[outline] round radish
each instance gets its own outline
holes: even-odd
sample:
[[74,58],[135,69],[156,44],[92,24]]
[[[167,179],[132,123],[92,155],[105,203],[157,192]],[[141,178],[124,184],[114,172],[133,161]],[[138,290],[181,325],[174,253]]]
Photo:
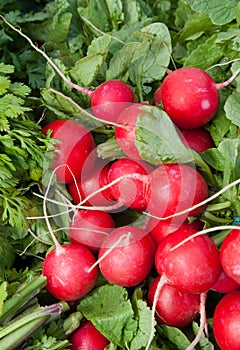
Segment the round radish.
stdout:
[[74,203],[77,204],[81,201],[85,199],[86,197],[91,196],[84,204],[87,205],[98,206],[102,206],[110,204],[115,200],[110,187],[103,190],[99,192],[92,196],[93,193],[97,191],[104,186],[108,184],[108,172],[111,166],[111,163],[107,163],[101,159],[97,159],[93,169],[90,174],[84,178],[78,181],[68,184],[68,190],[71,196]]
[[223,242],[220,249],[220,256],[222,267],[225,273],[229,276],[239,284],[240,284],[240,231],[236,229],[233,229],[226,237]]
[[109,233],[108,237],[104,241],[102,246],[99,251],[99,267],[102,274],[110,283],[113,283],[121,286],[128,287],[134,286],[142,282],[148,275],[154,263],[154,256],[156,248],[154,241],[149,234],[141,229],[133,226],[124,226],[115,229]]
[[155,257],[155,265],[158,273],[165,276],[168,283],[174,286],[181,291],[191,293],[202,293],[208,291],[216,283],[221,271],[220,259],[218,249],[214,242],[210,237],[203,235],[192,238],[174,249],[171,249],[174,247],[185,239],[186,239],[199,231],[185,226],[168,235],[162,240],[158,246]]
[[[152,167],[146,163],[127,158],[123,158],[114,162],[110,168],[108,173],[108,177],[109,183],[121,177],[126,176],[126,178],[122,178],[119,182],[111,186],[113,197],[123,205],[127,207],[141,211],[145,209],[146,205],[145,196],[145,187],[148,180],[148,174],[152,171]],[[127,174],[128,175],[133,175],[136,177],[127,178]]]
[[67,244],[56,248],[49,253],[45,258],[42,267],[42,272],[45,277],[46,275],[47,281],[46,288],[55,298],[67,301],[73,301],[83,297],[85,295],[95,286],[98,276],[98,271],[97,267],[89,271],[90,267],[94,264],[96,260],[93,254],[85,247],[74,244]]
[[[199,294],[194,294],[183,292],[181,292],[174,287],[166,283],[161,287],[161,289],[157,300],[156,309],[156,318],[158,323],[180,328],[184,327],[188,325],[195,319],[198,317],[200,308],[200,298]],[[153,280],[150,286],[147,297],[149,306],[152,307],[155,293],[160,279],[160,275]]]
[[87,320],[83,320],[80,325],[79,328],[74,331],[69,338],[69,342],[71,343],[70,349],[73,350],[104,350],[110,342],[103,334],[99,332],[91,322]]
[[217,343],[221,350],[240,350],[240,330],[239,326],[240,322],[240,290],[236,290],[226,294],[223,297],[218,303],[215,309],[213,317],[213,333]]
[[50,136],[60,142],[56,144],[55,158],[52,169],[56,169],[57,178],[59,182],[68,183],[72,182],[74,179],[79,179],[89,173],[93,167],[96,158],[95,149],[96,146],[92,135],[86,127],[77,121],[71,120],[54,120],[42,128],[42,133],[46,134],[48,130],[52,131]]
[[[182,164],[164,164],[159,166],[150,173],[149,178],[150,178],[146,195],[147,208],[150,213],[158,217],[166,217],[182,211],[202,201],[208,197],[208,185],[200,173],[191,166]],[[179,222],[181,217],[183,223],[188,216],[192,216],[199,215],[204,209],[204,205],[198,208],[182,215],[178,217]]]
[[179,134],[182,141],[185,145],[185,146],[194,150],[197,152],[203,152],[210,148],[211,148],[215,147],[213,140],[210,135],[208,131],[202,128],[198,128],[196,129],[183,129],[179,130]]
[[135,144],[135,138],[136,126],[138,115],[145,113],[141,109],[142,106],[148,106],[148,104],[142,103],[135,103],[130,105],[123,110],[119,116],[117,120],[117,124],[122,124],[124,127],[118,126],[115,127],[115,137],[117,142],[123,151],[129,158],[139,160],[141,159],[137,148]]
[[69,238],[72,243],[84,245],[89,249],[94,252],[98,251],[103,241],[107,236],[108,234],[115,226],[114,220],[110,214],[104,211],[98,210],[78,210],[72,219],[69,228],[68,232]]
[[110,122],[116,122],[119,115],[124,108],[128,105],[134,102],[134,94],[132,90],[128,84],[119,80],[108,80],[97,87],[94,91],[90,93],[91,104],[92,110],[95,116],[102,120]]
[[163,81],[159,89],[155,93],[154,102],[157,104],[161,103],[166,112],[177,126],[181,128],[197,128],[204,125],[211,120],[218,110],[219,102],[219,94],[218,87],[210,75],[200,68],[192,67],[183,67],[169,73]]

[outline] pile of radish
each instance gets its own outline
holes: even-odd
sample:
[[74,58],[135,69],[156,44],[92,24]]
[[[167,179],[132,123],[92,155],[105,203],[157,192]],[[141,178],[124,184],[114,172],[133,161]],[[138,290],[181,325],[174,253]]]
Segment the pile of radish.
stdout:
[[[220,250],[210,237],[201,233],[203,225],[199,219],[205,208],[205,202],[209,195],[208,184],[203,175],[191,164],[166,164],[154,165],[142,160],[135,144],[136,126],[139,114],[144,114],[145,103],[133,103],[131,93],[126,95],[130,87],[118,81],[108,81],[90,95],[95,116],[115,126],[115,138],[125,155],[118,159],[108,161],[98,158],[92,134],[81,123],[71,120],[57,120],[43,127],[43,132],[60,141],[56,149],[56,156],[51,169],[56,173],[58,182],[66,186],[71,199],[71,221],[69,227],[69,243],[61,247],[57,242],[55,249],[47,255],[43,264],[43,273],[47,278],[47,289],[56,298],[68,301],[77,301],[93,289],[100,273],[109,283],[125,287],[134,287],[148,280],[146,300],[158,323],[181,328],[188,326],[192,321],[200,318],[200,331],[187,350],[193,349],[207,326],[205,304],[208,291],[214,291],[226,294],[216,308],[213,319],[213,329],[216,340],[222,350],[239,349],[240,344],[237,336],[233,342],[231,333],[236,332],[235,323],[240,321],[239,312],[233,310],[240,308],[239,285],[240,281],[239,240],[238,230],[233,230],[227,237]],[[218,89],[225,85],[216,84],[207,73],[199,69],[190,67],[176,70],[168,74],[162,84],[156,91],[154,97],[155,108],[163,108],[175,124],[184,145],[198,152],[214,147],[212,139],[203,127],[216,113],[219,103]],[[109,342],[86,320],[71,337],[72,349],[85,349],[87,344],[87,349],[93,349],[92,340],[82,340],[93,334],[95,349],[104,349]],[[130,224],[117,226],[114,220],[116,213],[125,211],[128,207],[146,216],[143,224],[134,226]],[[119,96],[124,96],[120,104],[125,106],[115,109],[115,103],[119,102]],[[110,111],[109,101],[112,101],[112,118],[106,110]],[[149,342],[146,349],[150,347],[153,336],[149,333]]]
[[[82,88],[68,81],[57,68],[57,72],[73,88],[77,89],[90,97],[93,118],[100,120],[104,125],[112,125],[115,129],[115,138],[124,155],[119,159],[102,160],[98,156],[93,133],[77,120],[55,120],[43,127],[42,132],[47,136],[57,140],[53,161],[49,168],[56,176],[56,182],[66,188],[70,198],[64,200],[69,213],[68,243],[60,245],[49,223],[47,210],[49,182],[44,200],[44,210],[54,246],[43,261],[42,272],[47,278],[47,289],[55,298],[75,303],[93,290],[100,275],[109,283],[128,288],[143,284],[146,291],[145,299],[152,311],[153,317],[158,323],[181,328],[188,326],[194,320],[198,320],[200,325],[198,333],[187,350],[194,349],[207,327],[205,306],[208,291],[222,293],[222,297],[213,314],[213,332],[218,346],[223,350],[240,350],[239,326],[240,320],[240,287],[239,228],[233,228],[219,247],[203,229],[201,217],[209,197],[209,185],[201,171],[192,164],[171,163],[151,164],[142,159],[135,143],[138,117],[141,113],[144,117],[144,108],[151,104],[135,101],[134,92],[128,84],[118,80],[108,80],[93,91]],[[160,86],[156,90],[153,97],[153,106],[164,110],[175,125],[184,145],[198,152],[214,147],[214,143],[204,127],[216,114],[220,103],[219,90],[230,84],[233,77],[224,83],[216,84],[209,74],[198,68],[186,67],[168,71]],[[89,321],[84,320],[77,331],[69,338],[72,343],[71,349],[105,349],[109,342]],[[123,214],[130,209],[145,218],[143,222],[121,224],[115,220],[119,213]],[[146,349],[150,348],[154,335],[152,329]],[[52,61],[48,59],[49,64],[56,68]]]

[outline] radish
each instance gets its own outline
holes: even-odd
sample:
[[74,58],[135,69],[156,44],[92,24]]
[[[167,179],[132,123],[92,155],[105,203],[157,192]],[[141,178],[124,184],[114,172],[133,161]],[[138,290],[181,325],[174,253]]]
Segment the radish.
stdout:
[[199,220],[195,220],[191,223],[186,220],[182,223],[182,221],[178,222],[178,217],[171,219],[163,220],[159,220],[151,216],[148,222],[147,228],[157,244],[159,244],[163,238],[165,238],[168,234],[172,233],[181,228],[185,226],[191,228],[198,230],[202,229],[203,225],[203,223]]
[[216,147],[208,131],[203,128],[199,127],[201,128],[191,129],[182,129],[178,131],[181,139],[185,146],[190,148],[196,151],[197,152],[203,152],[210,148]]
[[72,243],[84,245],[93,252],[97,252],[99,249],[103,241],[107,236],[108,234],[115,226],[114,220],[110,214],[104,211],[98,210],[78,210],[73,217],[70,224],[68,232],[69,238]]
[[[193,294],[179,291],[175,287],[165,283],[162,287],[159,293],[156,306],[156,319],[159,324],[166,324],[175,327],[182,328],[188,325],[199,316],[200,304],[200,294]],[[155,293],[160,279],[160,275],[154,279],[149,288],[147,298],[149,307],[152,307]]]
[[[68,191],[72,197],[73,203],[77,204],[98,190],[102,187],[108,184],[108,172],[110,168],[112,163],[108,163],[98,158],[90,174],[84,178],[78,181],[68,184]],[[102,191],[100,191],[84,203],[87,205],[98,206],[102,206],[110,204],[114,201],[114,197],[110,187]]]
[[[191,207],[191,206],[201,202],[208,197],[208,186],[205,180],[199,172],[191,166],[183,164],[161,164],[149,174],[149,181],[146,192],[146,200],[149,213],[158,217],[167,217]],[[201,214],[205,207],[206,206],[201,206],[193,210],[178,217],[178,222],[184,222],[188,216],[195,216]]]
[[218,109],[220,100],[218,90],[230,84],[237,74],[234,74],[227,82],[216,84],[209,74],[200,68],[192,67],[183,67],[169,73],[163,81],[160,87],[154,92],[154,104],[162,104],[163,108],[172,120],[178,127],[190,129],[201,127],[210,121],[216,113]]
[[218,303],[214,311],[213,318],[213,333],[217,343],[221,350],[240,350],[240,330],[239,326],[240,322],[240,290],[236,290],[226,294],[223,297]]
[[99,251],[99,267],[102,274],[109,282],[125,287],[130,287],[135,286],[143,281],[148,275],[153,265],[156,246],[150,235],[142,229],[132,226],[122,226],[111,231],[103,243]]
[[96,158],[95,149],[96,146],[92,135],[86,127],[77,121],[71,120],[54,120],[42,128],[42,133],[46,135],[48,131],[51,131],[51,137],[59,141],[56,146],[54,162],[53,161],[52,170],[56,169],[56,175],[59,182],[65,183],[69,183],[76,179],[83,177],[92,170]]
[[104,350],[110,342],[103,334],[99,332],[91,322],[87,320],[83,320],[78,328],[73,332],[69,338],[69,342],[71,343],[70,349],[73,350]]
[[[137,148],[135,144],[135,138],[136,126],[138,115],[145,113],[141,109],[142,106],[149,106],[149,104],[141,103],[134,103],[125,108],[118,117],[117,122],[118,125],[115,128],[115,137],[117,142],[123,151],[129,158],[139,160],[141,159]],[[123,127],[120,126],[122,123]]]
[[186,227],[181,227],[180,229],[168,235],[162,240],[158,246],[155,257],[155,263],[156,269],[159,275],[164,275],[168,283],[172,285],[182,292],[195,293],[201,293],[206,292],[213,287],[219,277],[221,270],[220,259],[218,249],[214,242],[209,236],[203,235],[191,238],[191,239],[174,249],[175,246],[187,238],[198,232],[197,230]]
[[86,247],[75,244],[67,244],[62,246],[58,244],[45,258],[42,267],[42,272],[45,277],[46,275],[47,281],[46,288],[55,298],[67,301],[72,301],[80,299],[93,289],[97,281],[98,275],[98,269],[96,268],[89,270],[90,267],[94,264],[96,260],[94,256]]
[[240,285],[234,280],[230,277],[222,270],[220,274],[218,279],[214,285],[211,289],[212,290],[221,293],[227,293],[240,288]]
[[[117,183],[111,186],[112,193],[115,199],[124,206],[141,211],[146,208],[145,193],[145,187],[148,180],[148,174],[154,169],[148,164],[143,161],[138,161],[128,158],[121,158],[113,163],[110,168],[108,173],[108,177],[109,183],[121,177],[123,177],[123,179]],[[127,178],[124,178],[125,174]],[[127,175],[130,175],[128,179]]]
[[108,80],[102,84],[93,91],[90,91],[85,89],[82,91],[90,96],[92,110],[95,116],[101,120],[105,122],[116,122],[118,117],[122,110],[130,104],[134,102],[134,94],[132,90],[128,84],[119,80]]
[[223,242],[220,249],[220,258],[222,266],[223,269],[226,274],[239,284],[240,284],[240,231],[236,229],[233,229],[226,237]]

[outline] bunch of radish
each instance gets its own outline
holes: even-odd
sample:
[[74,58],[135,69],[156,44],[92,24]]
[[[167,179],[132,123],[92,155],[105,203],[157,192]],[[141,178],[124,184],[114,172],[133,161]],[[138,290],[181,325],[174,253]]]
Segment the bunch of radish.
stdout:
[[[56,176],[58,182],[66,187],[71,197],[71,203],[65,203],[69,210],[69,218],[68,243],[61,245],[56,238],[49,223],[46,205],[48,192],[45,196],[44,211],[54,247],[47,255],[43,263],[42,272],[47,278],[47,289],[55,298],[67,301],[77,301],[85,296],[95,287],[100,274],[110,283],[125,287],[133,287],[145,282],[147,293],[146,301],[152,309],[153,318],[159,323],[181,328],[185,327],[200,316],[200,331],[187,350],[194,349],[206,327],[206,313],[205,306],[207,294],[210,290],[225,294],[216,307],[213,317],[213,330],[217,343],[222,350],[240,350],[239,332],[240,312],[240,294],[239,290],[240,278],[239,229],[232,229],[225,239],[219,251],[218,247],[202,228],[202,223],[198,219],[204,211],[209,194],[208,184],[202,174],[191,164],[164,164],[154,165],[142,160],[135,142],[138,116],[145,112],[140,108],[150,104],[141,102],[134,103],[135,99],[134,90],[127,84],[119,80],[108,80],[92,91],[70,82],[46,54],[33,44],[29,38],[7,22],[10,27],[27,39],[33,48],[44,56],[48,62],[71,87],[89,96],[93,118],[100,120],[103,124],[115,126],[115,138],[125,156],[108,162],[98,158],[95,141],[92,132],[76,120],[55,120],[44,126],[42,130],[44,134],[57,140],[53,161],[49,168]],[[224,83],[216,84],[209,74],[199,68],[187,67],[167,72],[167,75],[153,95],[154,108],[162,108],[175,125],[184,144],[198,152],[214,147],[213,141],[204,128],[216,114],[220,103],[219,90],[232,82],[237,73]],[[90,322],[84,321],[79,328],[71,337],[72,349],[93,349],[93,333],[95,349],[100,350],[105,348],[110,342],[96,330]],[[115,221],[116,214],[130,208],[147,218],[141,226],[132,224],[117,225]],[[150,347],[154,333],[152,329],[146,349]],[[189,224],[189,217],[197,219]]]

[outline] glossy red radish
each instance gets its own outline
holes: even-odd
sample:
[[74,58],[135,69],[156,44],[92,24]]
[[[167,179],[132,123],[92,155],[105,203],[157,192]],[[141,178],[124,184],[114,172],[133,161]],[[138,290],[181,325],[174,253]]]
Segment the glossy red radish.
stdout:
[[220,256],[222,267],[225,273],[229,276],[239,284],[240,284],[240,231],[237,229],[232,229],[234,230],[230,231],[224,240],[221,246],[220,251]]
[[115,228],[115,224],[113,219],[111,215],[107,212],[99,210],[78,210],[73,217],[70,224],[68,232],[69,238],[72,243],[84,245],[94,253],[98,251],[102,243],[109,233]]
[[[149,104],[141,103],[135,103],[130,105],[123,110],[119,116],[117,120],[117,124],[121,124],[115,127],[115,137],[117,142],[123,151],[129,158],[139,160],[141,159],[137,148],[135,144],[135,140],[136,136],[135,136],[137,120],[139,114],[144,114],[144,111],[140,108],[144,106],[149,106]],[[123,127],[119,126],[123,124]]]
[[110,183],[118,179],[123,178],[118,182],[111,186],[113,196],[116,200],[124,206],[141,211],[146,208],[145,193],[145,188],[148,181],[148,174],[154,169],[148,164],[143,161],[139,161],[128,158],[121,158],[113,163],[109,170],[108,175],[109,184]]
[[118,117],[122,110],[130,104],[134,102],[134,94],[132,90],[129,85],[122,81],[118,80],[108,80],[100,85],[93,91],[89,91],[88,94],[90,97],[92,110],[95,116],[104,121],[110,122],[116,122]]
[[[160,217],[167,217],[192,207],[192,206],[205,200],[208,196],[208,186],[202,175],[195,169],[189,165],[181,164],[163,164],[160,165],[150,173],[149,178],[148,188],[146,192],[146,196],[147,208],[150,214]],[[178,217],[178,223],[182,218],[182,222],[184,222],[188,216],[194,216],[198,215],[206,208],[202,206],[200,207],[185,213]]]
[[99,251],[99,267],[102,274],[109,282],[122,286],[127,287],[135,286],[143,281],[148,275],[153,265],[156,246],[150,235],[142,229],[132,226],[122,226],[112,231],[104,241],[102,246]]
[[[213,287],[219,277],[221,270],[220,258],[218,248],[210,237],[206,235],[202,235],[192,238],[184,243],[181,242],[198,232],[197,230],[186,227],[181,227],[180,229],[168,235],[159,243],[155,257],[155,264],[158,274],[164,275],[168,283],[174,286],[179,290],[183,292],[194,293],[201,293],[206,292]],[[183,244],[176,247],[179,243]]]
[[[97,159],[91,172],[84,178],[78,181],[68,184],[68,190],[72,198],[73,203],[77,204],[89,196],[89,199],[83,205],[100,206],[104,206],[110,204],[115,200],[110,187],[101,191],[97,191],[108,184],[108,172],[110,168],[112,163],[107,162],[100,159]],[[92,194],[96,192],[95,196]]]
[[190,148],[197,152],[203,152],[210,148],[214,148],[215,146],[214,142],[208,131],[203,128],[198,128],[194,129],[183,129],[179,130],[179,135],[186,147]]
[[155,96],[154,100],[156,104],[162,103],[163,108],[177,126],[181,128],[197,128],[204,125],[210,121],[216,113],[218,109],[220,100],[219,95],[219,87],[207,72],[199,68],[193,67],[183,67],[169,73],[163,81],[160,87],[160,92],[156,91],[155,93],[159,98],[159,99]]
[[[158,297],[156,307],[156,319],[159,324],[164,324],[175,327],[182,328],[188,325],[199,316],[200,304],[200,295],[191,293],[181,292],[173,286],[166,283],[161,287]],[[152,307],[154,298],[160,278],[160,275],[154,279],[149,288],[147,298],[149,307]]]
[[96,146],[92,135],[88,129],[82,124],[74,120],[54,120],[42,128],[42,133],[46,135],[47,131],[52,131],[50,136],[58,141],[56,145],[55,157],[53,162],[52,169],[56,169],[56,173],[58,181],[64,183],[69,183],[76,179],[86,176],[92,169],[96,159],[95,148]]
[[240,350],[240,330],[239,326],[240,322],[240,290],[236,290],[228,293],[223,296],[216,306],[213,316],[213,333],[216,341],[218,345],[221,350]]
[[58,246],[48,253],[44,260],[42,267],[42,272],[45,277],[46,275],[47,281],[46,288],[55,298],[67,301],[72,301],[80,299],[93,289],[97,281],[98,275],[98,269],[96,268],[89,270],[91,266],[95,263],[96,259],[92,253],[85,247],[75,244],[67,244],[62,246]]
[[73,350],[104,350],[110,342],[103,334],[99,332],[96,328],[90,321],[86,320],[82,321],[79,327],[73,332],[69,338],[69,342],[71,343],[70,349]]

